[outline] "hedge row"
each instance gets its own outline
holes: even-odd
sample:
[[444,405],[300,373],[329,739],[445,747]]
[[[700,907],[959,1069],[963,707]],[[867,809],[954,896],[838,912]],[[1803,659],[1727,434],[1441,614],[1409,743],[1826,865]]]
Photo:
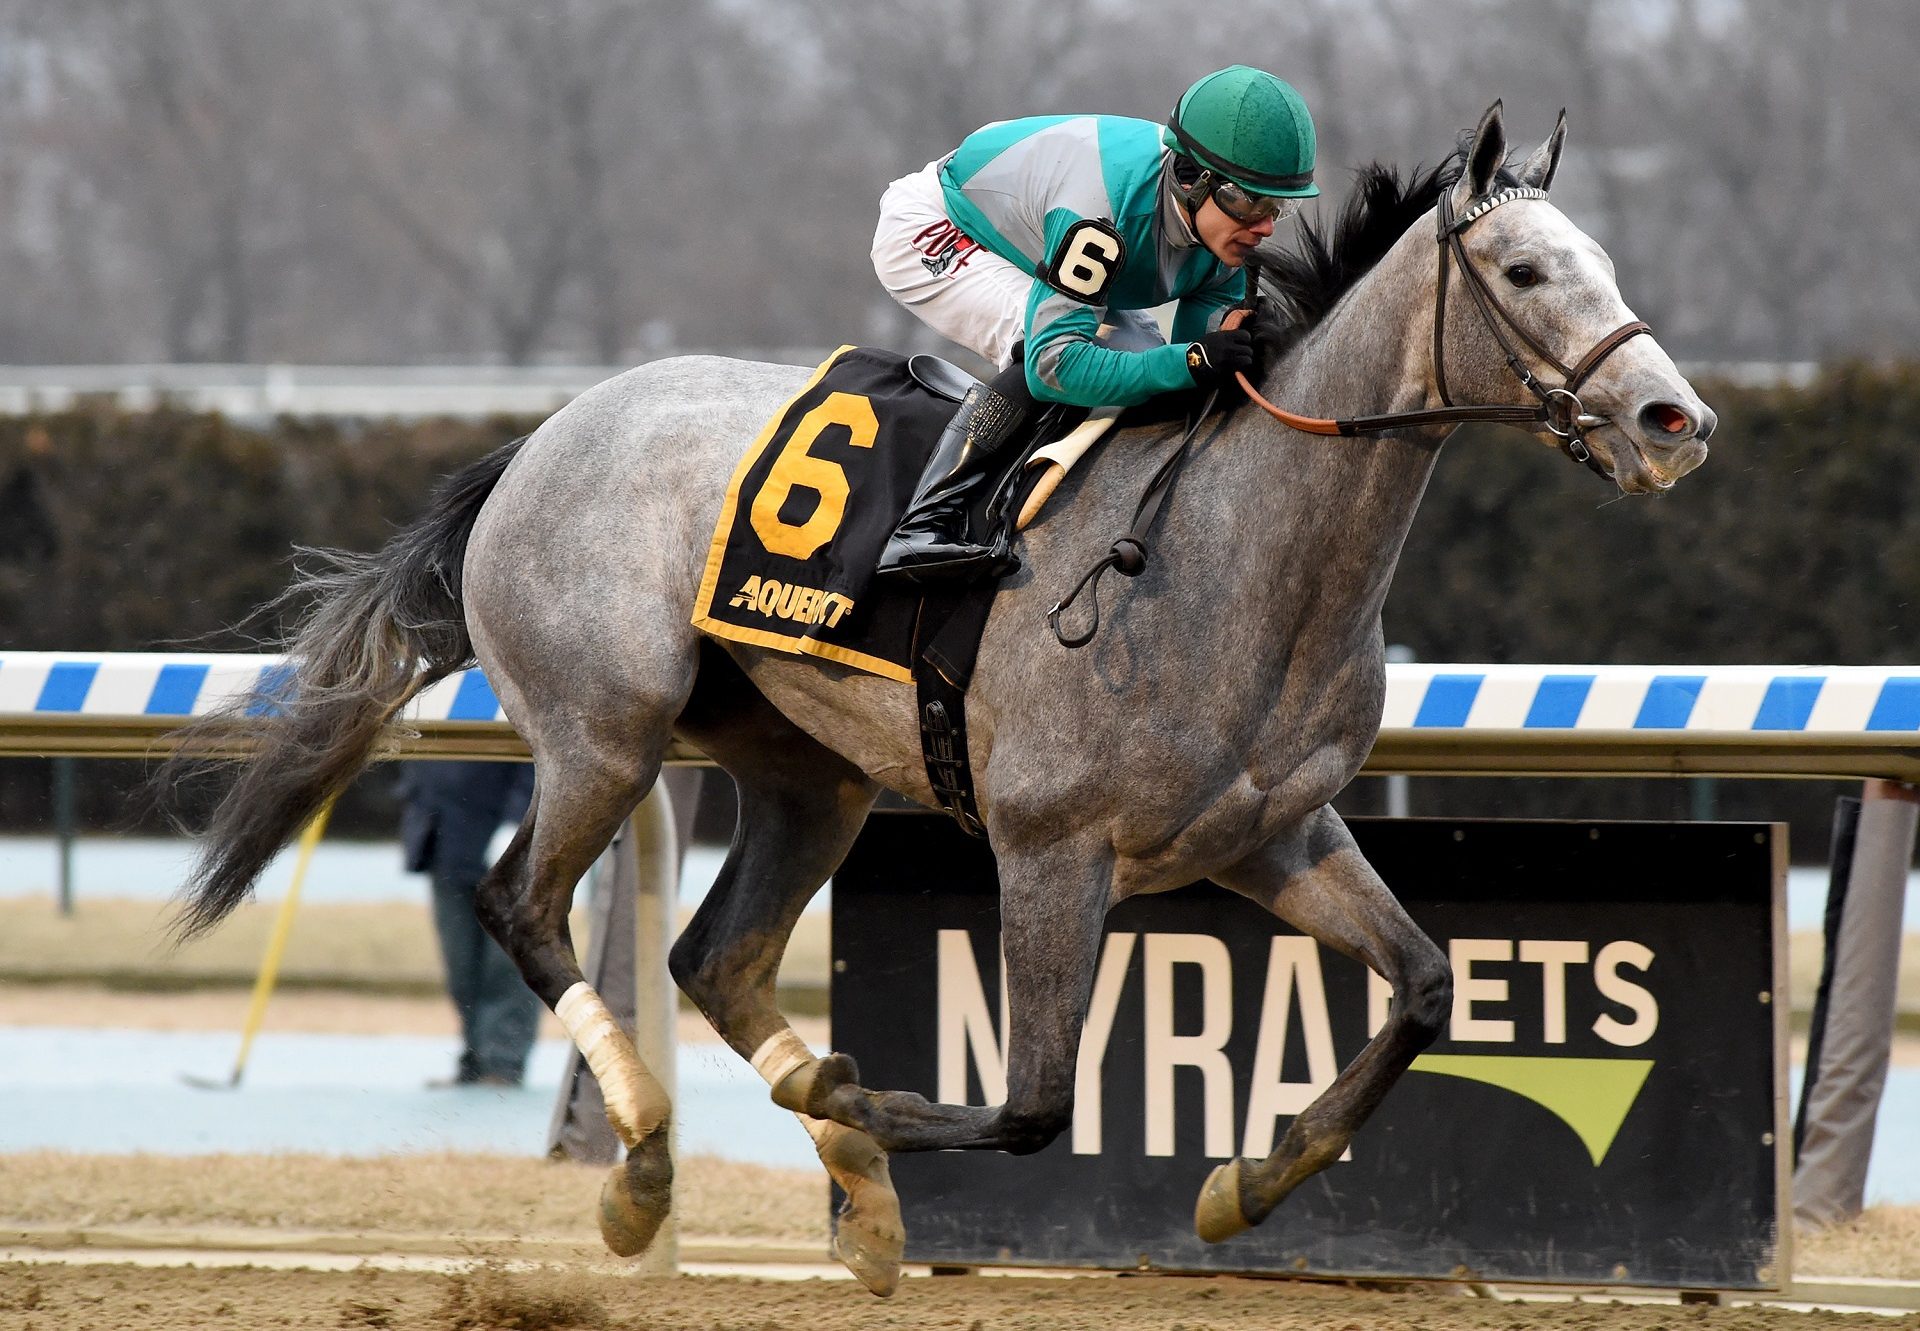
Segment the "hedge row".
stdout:
[[[214,416],[167,410],[138,414],[85,410],[0,420],[0,648],[39,650],[258,650],[280,627],[252,613],[285,588],[295,544],[373,549],[422,505],[436,478],[533,427],[534,421],[383,423],[287,419],[260,429]],[[83,825],[116,828],[161,826],[157,812],[127,794],[140,786],[143,763],[90,761],[79,765],[78,810]],[[45,761],[0,762],[0,828],[44,828],[50,814],[50,774]],[[336,826],[351,834],[392,825],[391,779],[383,773],[366,779],[337,810]]]
[[1709,460],[1663,497],[1624,500],[1590,473],[1514,432],[1463,431],[1447,446],[1408,543],[1385,614],[1389,640],[1408,643],[1425,659],[1465,661],[1884,664],[1914,661],[1920,647],[1920,363],[1884,368],[1855,365],[1833,368],[1807,388],[1744,389],[1699,385],[1720,418]]
[[[1912,456],[1920,431],[1920,365],[1834,367],[1807,388],[1747,389],[1701,384],[1721,420],[1710,461],[1665,497],[1623,501],[1589,473],[1517,433],[1465,429],[1444,450],[1386,608],[1387,635],[1429,661],[1874,663],[1906,662],[1920,653],[1920,471]],[[133,416],[96,410],[0,420],[0,647],[85,650],[249,649],[275,626],[237,627],[284,585],[294,544],[374,548],[424,501],[434,478],[531,427],[532,421],[385,423],[283,420],[265,429],[167,410]],[[1686,816],[1696,798],[1674,783],[1484,783],[1420,782],[1422,807],[1507,812],[1604,812],[1655,817]],[[1731,782],[1721,790],[1721,811],[1791,810],[1803,853],[1823,826],[1831,788]],[[45,774],[40,764],[0,764],[0,827],[32,825],[45,816]],[[82,805],[92,822],[121,814],[123,776],[87,780]],[[344,823],[371,827],[389,815],[382,799],[371,795]],[[1362,788],[1347,803],[1363,809],[1374,797]]]

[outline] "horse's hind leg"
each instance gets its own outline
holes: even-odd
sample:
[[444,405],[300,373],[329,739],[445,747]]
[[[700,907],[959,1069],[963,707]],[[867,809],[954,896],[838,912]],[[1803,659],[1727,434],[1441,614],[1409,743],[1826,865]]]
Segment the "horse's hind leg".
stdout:
[[[740,812],[729,854],[711,890],[673,948],[670,962],[675,979],[723,1038],[774,1087],[815,1058],[776,1007],[775,981],[790,933],[807,902],[843,859],[874,801],[875,788],[860,772],[795,728],[756,696],[736,695],[724,718],[703,716],[699,698],[680,728],[735,776]],[[865,1132],[800,1114],[824,1165],[847,1198],[835,1223],[834,1252],[874,1294],[889,1295],[896,1289],[905,1234],[885,1155]],[[703,669],[703,691],[726,669]]]
[[574,888],[655,779],[665,742],[665,722],[658,722],[652,740],[623,753],[602,753],[589,744],[535,744],[537,780],[534,804],[507,851],[477,889],[476,908],[484,925],[514,960],[530,987],[560,1018],[600,1084],[609,1121],[629,1151],[624,1163],[615,1166],[602,1190],[599,1227],[610,1250],[628,1257],[646,1250],[670,1208],[672,1171],[667,1094],[579,967],[566,919]]
[[1235,1159],[1213,1170],[1196,1203],[1195,1224],[1199,1236],[1210,1242],[1222,1241],[1262,1221],[1296,1186],[1340,1158],[1351,1138],[1416,1056],[1434,1040],[1451,1012],[1452,976],[1445,954],[1417,927],[1360,853],[1343,823],[1330,808],[1321,808],[1294,834],[1281,838],[1215,878],[1219,883],[1256,901],[1309,936],[1363,962],[1391,983],[1393,997],[1386,1022],[1362,1051],[1294,1121],[1275,1150],[1264,1160]]

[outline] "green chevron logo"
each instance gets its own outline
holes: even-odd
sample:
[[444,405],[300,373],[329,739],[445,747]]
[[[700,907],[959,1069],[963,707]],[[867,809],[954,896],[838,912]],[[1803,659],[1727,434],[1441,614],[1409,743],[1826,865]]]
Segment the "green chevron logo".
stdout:
[[1410,1070],[1461,1078],[1500,1087],[1537,1103],[1568,1125],[1585,1145],[1595,1167],[1600,1166],[1655,1063],[1651,1060],[1424,1054],[1414,1059]]

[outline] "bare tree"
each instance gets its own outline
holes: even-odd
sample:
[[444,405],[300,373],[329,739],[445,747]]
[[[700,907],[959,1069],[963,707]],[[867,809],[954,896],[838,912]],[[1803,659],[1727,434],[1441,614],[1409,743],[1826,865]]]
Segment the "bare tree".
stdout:
[[1193,76],[1238,59],[1270,67],[1303,89],[1321,132],[1322,217],[1344,192],[1343,170],[1364,160],[1431,164],[1497,95],[1522,131],[1568,106],[1574,133],[1560,200],[1617,258],[1635,306],[1680,354],[1699,358],[1911,354],[1920,343],[1920,220],[1908,203],[1920,189],[1920,101],[1907,93],[1920,48],[1920,16],[1902,0],[1291,0],[1249,0],[1231,20],[1129,0],[1066,0],[1037,8],[1000,0],[817,0],[753,8],[728,0],[145,0],[0,0],[0,357],[367,360],[568,358],[618,362],[678,347],[765,348],[855,340],[913,346],[927,335],[880,291],[866,260],[879,192],[989,120],[1086,110],[1160,119]]
[[289,4],[247,4],[240,0],[153,0],[136,7],[95,0],[63,0],[56,10],[35,12],[61,117],[72,122],[64,135],[65,167],[84,183],[99,205],[93,224],[116,228],[141,278],[160,289],[159,347],[169,359],[249,359],[256,351],[262,312],[277,296],[274,269],[300,246],[303,195],[300,162],[284,149],[317,88],[300,56],[315,40],[311,15]]

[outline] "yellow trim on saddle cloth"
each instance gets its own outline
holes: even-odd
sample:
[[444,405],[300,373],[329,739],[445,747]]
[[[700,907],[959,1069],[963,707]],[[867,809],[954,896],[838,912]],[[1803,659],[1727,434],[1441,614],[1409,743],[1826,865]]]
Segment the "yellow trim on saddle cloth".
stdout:
[[838,360],[855,347],[844,344],[816,368],[805,384],[770,417],[763,429],[742,456],[731,477],[709,547],[709,552],[691,621],[694,627],[718,638],[826,659],[903,683],[913,683],[911,671],[903,666],[848,647],[820,642],[807,637],[733,624],[714,617],[712,611],[722,565],[738,510],[741,487],[758,461],[763,457],[794,405],[817,385]]

